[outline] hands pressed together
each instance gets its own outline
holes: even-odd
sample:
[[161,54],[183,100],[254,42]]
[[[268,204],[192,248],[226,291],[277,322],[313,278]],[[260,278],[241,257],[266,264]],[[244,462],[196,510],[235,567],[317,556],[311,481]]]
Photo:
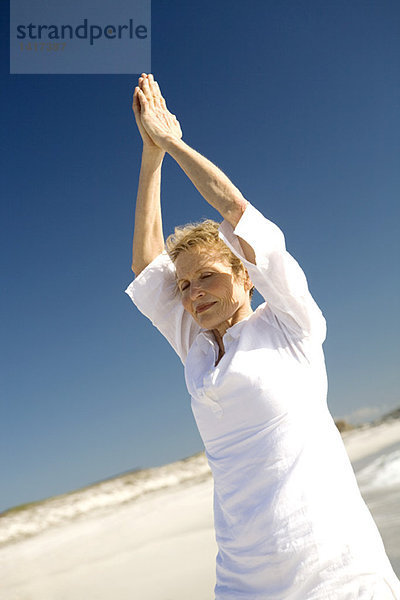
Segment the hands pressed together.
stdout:
[[144,146],[158,148],[165,152],[167,140],[172,138],[179,139],[183,136],[180,125],[175,115],[171,114],[167,108],[165,100],[162,95],[158,84],[154,79],[153,75],[142,73],[134,92],[132,108],[139,131],[143,141]]

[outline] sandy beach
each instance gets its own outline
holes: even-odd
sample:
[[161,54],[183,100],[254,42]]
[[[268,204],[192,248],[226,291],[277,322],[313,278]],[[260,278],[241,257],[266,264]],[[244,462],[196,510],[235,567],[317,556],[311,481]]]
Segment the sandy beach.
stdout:
[[[2,600],[147,600],[212,600],[215,580],[214,567],[217,549],[214,537],[212,513],[212,481],[205,457],[201,454],[186,460],[136,474],[127,475],[92,487],[50,500],[22,511],[5,513],[0,520],[0,596]],[[357,476],[362,493],[378,525],[394,569],[400,575],[400,510],[400,419],[343,433],[343,439]]]

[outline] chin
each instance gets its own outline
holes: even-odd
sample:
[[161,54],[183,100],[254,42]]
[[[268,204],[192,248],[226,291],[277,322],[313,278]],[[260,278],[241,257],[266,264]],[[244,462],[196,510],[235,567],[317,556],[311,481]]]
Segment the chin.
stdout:
[[203,315],[199,314],[201,315],[193,315],[193,316],[195,320],[202,328],[211,329],[212,329],[216,327],[215,319],[211,319],[209,315]]
[[210,318],[209,319],[205,318],[203,319],[198,319],[197,322],[201,327],[206,329],[209,330],[218,330],[226,321],[217,320]]

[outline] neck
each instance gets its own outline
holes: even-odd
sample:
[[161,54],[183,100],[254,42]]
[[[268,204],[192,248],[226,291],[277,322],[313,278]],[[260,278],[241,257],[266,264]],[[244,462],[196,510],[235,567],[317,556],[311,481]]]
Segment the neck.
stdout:
[[225,350],[224,348],[223,339],[222,340],[223,337],[218,330],[219,329],[213,329],[212,332],[217,343],[219,347],[220,353],[222,353],[223,354]]
[[221,352],[224,353],[223,337],[227,330],[234,325],[239,322],[248,317],[253,311],[250,305],[246,306],[242,306],[240,310],[236,312],[234,316],[222,323],[214,329],[211,330],[217,342]]

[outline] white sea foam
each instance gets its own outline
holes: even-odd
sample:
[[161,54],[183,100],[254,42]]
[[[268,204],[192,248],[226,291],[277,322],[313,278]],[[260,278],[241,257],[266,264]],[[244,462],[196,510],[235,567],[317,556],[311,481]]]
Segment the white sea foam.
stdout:
[[390,452],[382,454],[366,466],[358,471],[357,478],[361,490],[366,492],[388,488],[400,487],[400,447]]

